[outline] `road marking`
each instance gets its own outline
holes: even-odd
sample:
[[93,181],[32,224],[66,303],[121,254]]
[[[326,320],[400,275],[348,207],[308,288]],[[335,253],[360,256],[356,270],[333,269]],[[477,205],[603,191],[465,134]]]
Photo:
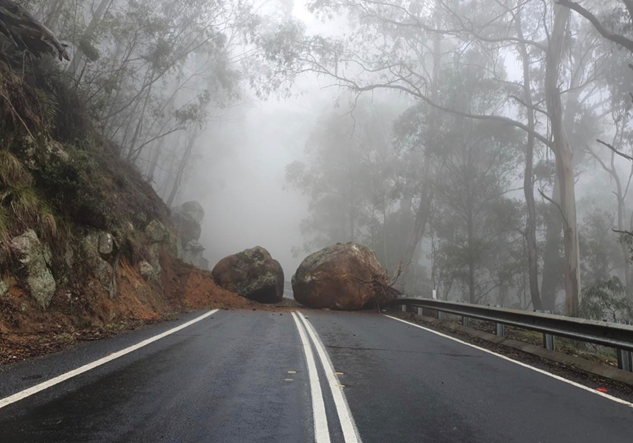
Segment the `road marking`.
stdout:
[[27,389],[0,400],[0,409],[19,401],[79,375],[123,356],[190,326],[216,313],[220,309],[215,309],[179,326],[143,341],[137,344],[111,354],[105,357],[70,371]]
[[343,392],[343,388],[338,379],[331,361],[327,353],[323,344],[311,323],[299,312],[297,315],[303,323],[316,349],[327,378],[332,394],[343,433],[344,439],[346,443],[360,443],[362,442],[345,396]]
[[296,314],[292,311],[292,315],[299,333],[306,357],[311,393],[313,413],[314,429],[315,439],[316,443],[330,443],[330,437],[328,425],[323,396],[321,389],[319,377],[316,365],[312,350],[303,327],[298,319]]
[[392,316],[383,314],[386,317],[426,331],[445,338],[495,356],[521,366],[563,382],[574,386],[589,392],[603,397],[613,401],[633,408],[633,403],[628,402],[608,394],[600,392],[576,382],[569,380],[557,375],[510,358],[492,351],[464,341],[420,325]]

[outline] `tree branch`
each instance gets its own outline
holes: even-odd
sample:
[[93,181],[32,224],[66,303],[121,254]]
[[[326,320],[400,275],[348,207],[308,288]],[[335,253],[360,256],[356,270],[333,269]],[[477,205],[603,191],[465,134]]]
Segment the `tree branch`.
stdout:
[[575,11],[579,14],[586,18],[603,37],[625,48],[631,52],[633,52],[633,41],[623,36],[610,31],[603,26],[596,16],[580,5],[569,0],[558,0],[557,3]]
[[605,142],[598,139],[597,142],[605,146],[615,153],[616,154],[628,160],[633,161],[633,157],[623,153],[619,151],[614,147],[610,144]]
[[538,191],[541,196],[546,200],[553,204],[554,205],[558,208],[560,212],[566,227],[567,228],[569,228],[569,224],[562,209],[560,205],[552,199],[546,195],[545,195],[543,191],[539,187]]

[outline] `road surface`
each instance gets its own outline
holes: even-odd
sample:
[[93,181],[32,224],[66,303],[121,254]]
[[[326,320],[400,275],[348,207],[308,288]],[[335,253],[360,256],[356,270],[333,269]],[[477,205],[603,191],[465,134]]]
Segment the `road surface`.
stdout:
[[[630,442],[633,438],[633,405],[606,397],[443,336],[382,315],[307,311],[295,315],[289,312],[219,311],[191,324],[201,313],[188,314],[178,321],[157,325],[103,341],[84,344],[77,349],[4,368],[0,375],[0,442],[289,442],[365,442],[563,443]],[[42,390],[43,383],[53,384],[57,376],[65,379]],[[129,348],[150,339],[140,349]],[[188,326],[161,337],[178,326]],[[83,367],[79,375],[68,372]]]

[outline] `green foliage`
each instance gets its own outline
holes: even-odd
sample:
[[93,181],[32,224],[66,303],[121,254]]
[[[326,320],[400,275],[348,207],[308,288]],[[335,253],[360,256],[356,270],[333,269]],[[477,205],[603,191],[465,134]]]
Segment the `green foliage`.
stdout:
[[20,234],[28,228],[34,229],[41,240],[54,246],[58,245],[67,236],[59,228],[60,224],[58,216],[38,190],[32,176],[15,156],[6,150],[1,150],[0,155],[0,206],[0,263],[8,264],[10,259],[9,243],[12,236]]
[[[423,161],[427,165],[419,173],[423,179],[418,179],[419,186],[428,188],[433,200],[430,219],[432,243],[433,279],[443,298],[456,289],[465,300],[475,303],[500,301],[511,288],[520,286],[525,262],[522,229],[523,206],[520,201],[507,197],[515,182],[520,159],[521,134],[509,127],[496,122],[478,121],[449,114],[441,114],[429,106],[419,105],[406,112],[398,122],[397,145],[400,149],[416,149],[422,152]],[[485,114],[498,105],[503,98],[502,90],[494,89],[481,70],[473,67],[459,70],[449,64],[442,72],[437,84],[441,94],[461,110]],[[475,50],[462,55],[469,61],[478,56]]]
[[88,226],[98,229],[106,230],[112,228],[114,222],[112,213],[103,194],[102,174],[94,152],[68,145],[65,146],[67,158],[62,156],[53,158],[41,165],[33,174],[38,187],[43,190],[49,202],[61,213],[66,214],[75,224]]
[[617,238],[610,229],[614,224],[613,214],[607,211],[596,209],[584,215],[583,222],[579,227],[579,235],[581,254],[581,261],[582,277],[584,285],[592,285],[597,282],[609,280],[613,269],[617,267],[618,263],[621,259],[621,255],[617,243]]
[[25,169],[17,158],[7,150],[0,150],[0,183],[3,187],[24,186],[31,184],[32,180],[31,176]]
[[580,316],[588,319],[604,321],[614,321],[630,319],[633,315],[633,307],[626,297],[625,289],[620,280],[616,277],[612,277],[598,282],[593,285],[586,287],[583,291],[582,299],[580,307]]

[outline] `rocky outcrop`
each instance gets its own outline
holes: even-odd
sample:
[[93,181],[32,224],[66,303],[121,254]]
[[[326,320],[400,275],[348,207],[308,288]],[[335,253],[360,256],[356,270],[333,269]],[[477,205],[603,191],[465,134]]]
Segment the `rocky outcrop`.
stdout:
[[182,205],[172,209],[171,220],[182,242],[183,246],[188,244],[192,240],[199,241],[201,234],[201,223],[204,217],[204,211],[201,205],[197,202],[187,202]]
[[101,284],[108,293],[111,299],[116,296],[117,287],[114,252],[115,245],[114,240],[111,234],[104,232],[91,232],[84,237],[81,244],[83,263],[87,266],[91,273]]
[[201,223],[206,213],[198,201],[190,201],[172,209],[171,220],[177,232],[178,238],[178,258],[180,258],[186,263],[191,264],[202,269],[209,269],[209,262],[203,257],[204,248],[199,242],[201,234]]
[[[161,273],[160,256],[160,250],[165,247],[169,249],[176,249],[169,246],[177,241],[171,230],[158,220],[153,220],[146,226],[145,231],[148,247],[148,264],[152,269],[152,279],[157,280]],[[141,272],[145,278],[146,275],[143,272],[143,267],[141,267]]]
[[386,271],[382,267],[376,258],[375,253],[365,246],[353,243],[330,246],[312,254],[303,260],[292,279],[292,286],[295,300],[304,305],[315,308],[323,308],[339,310],[359,310],[368,305],[378,302],[383,302],[395,295],[395,291],[390,286]]
[[139,271],[142,277],[147,281],[156,281],[160,275],[150,263],[146,261],[141,261],[139,265]]
[[284,288],[284,277],[283,270],[278,261],[274,260],[266,249],[259,246],[224,258],[214,268],[212,272],[213,279],[218,286],[252,300],[262,303],[276,303],[282,301]]
[[48,307],[56,290],[57,285],[50,268],[52,261],[51,249],[47,245],[43,245],[40,241],[35,231],[29,229],[22,235],[13,239],[11,243],[11,247],[19,262],[26,276],[26,281],[31,295],[44,310]]
[[186,263],[191,264],[199,268],[204,270],[208,270],[209,266],[209,262],[204,258],[203,253],[205,249],[199,242],[195,240],[191,240],[184,248],[183,257],[183,261]]

